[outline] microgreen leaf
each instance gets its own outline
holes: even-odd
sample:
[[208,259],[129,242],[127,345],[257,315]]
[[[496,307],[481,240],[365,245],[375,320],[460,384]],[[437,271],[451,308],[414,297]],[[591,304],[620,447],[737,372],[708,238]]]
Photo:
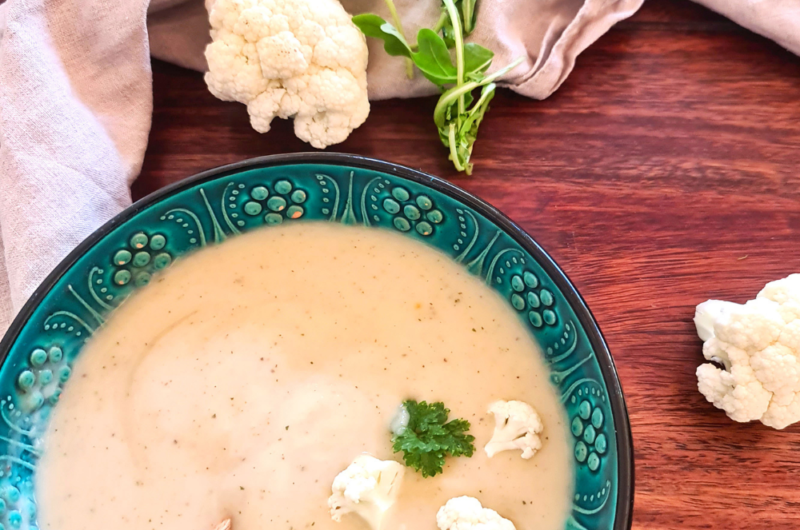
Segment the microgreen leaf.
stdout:
[[464,47],[465,76],[475,78],[477,73],[482,75],[491,65],[494,54],[491,50],[474,43],[467,43]]
[[412,59],[425,77],[438,86],[455,83],[457,78],[457,73],[456,68],[453,64],[448,50],[442,38],[437,35],[433,30],[425,28],[420,30],[417,36],[418,51],[412,54]]
[[398,56],[411,57],[412,51],[410,46],[399,30],[379,16],[374,14],[362,14],[352,17],[354,23],[366,36],[380,39],[384,41],[384,48],[387,53],[392,56]]

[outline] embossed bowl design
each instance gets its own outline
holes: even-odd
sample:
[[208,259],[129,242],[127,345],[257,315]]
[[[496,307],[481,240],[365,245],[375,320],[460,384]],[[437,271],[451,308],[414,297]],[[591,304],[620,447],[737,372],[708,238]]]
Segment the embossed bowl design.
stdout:
[[300,154],[256,159],[208,171],[161,190],[132,205],[89,237],[59,265],[30,299],[0,343],[0,505],[0,528],[36,528],[36,505],[33,481],[48,417],[70,375],[71,366],[87,340],[127,296],[150,281],[152,275],[190,251],[259,227],[312,220],[388,228],[440,249],[479,277],[509,302],[538,342],[569,420],[574,448],[574,498],[566,528],[582,530],[625,530],[630,527],[633,498],[632,442],[625,404],[610,353],[588,308],[562,271],[535,241],[496,209],[443,180],[391,164],[348,155]]

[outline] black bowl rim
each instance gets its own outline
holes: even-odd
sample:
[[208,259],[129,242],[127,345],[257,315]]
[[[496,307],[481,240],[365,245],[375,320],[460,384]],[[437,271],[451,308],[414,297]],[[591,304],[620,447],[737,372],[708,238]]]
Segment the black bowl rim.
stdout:
[[65,273],[92,247],[117,227],[141,211],[164,198],[189,187],[248,169],[309,163],[349,166],[392,174],[422,184],[462,202],[480,213],[500,227],[538,261],[562,291],[572,307],[586,332],[594,350],[609,392],[609,401],[615,419],[618,457],[618,491],[614,530],[629,530],[632,525],[634,497],[634,474],[633,443],[628,413],[619,379],[612,356],[592,313],[577,290],[567,276],[543,248],[528,234],[496,208],[446,180],[397,164],[352,154],[307,152],[257,157],[207,170],[161,188],[132,204],[96,230],[63,259],[32,294],[13,321],[0,342],[0,366],[4,364],[12,346],[26,323],[40,303]]

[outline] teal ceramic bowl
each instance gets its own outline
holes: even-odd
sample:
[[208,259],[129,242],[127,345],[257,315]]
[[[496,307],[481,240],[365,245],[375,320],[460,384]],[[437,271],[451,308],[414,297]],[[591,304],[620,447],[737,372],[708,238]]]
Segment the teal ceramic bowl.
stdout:
[[440,249],[493,288],[514,308],[541,348],[571,425],[575,488],[568,530],[624,530],[630,528],[633,498],[633,464],[631,436],[624,400],[610,353],[588,308],[562,271],[535,241],[496,209],[443,180],[388,163],[348,155],[302,154],[255,159],[205,172],[161,190],[134,204],[93,234],[60,264],[30,299],[0,343],[0,518],[1,529],[36,528],[37,511],[33,480],[49,416],[69,378],[72,364],[85,344],[119,304],[177,258],[203,246],[218,244],[249,230],[286,223],[321,221],[386,228]]

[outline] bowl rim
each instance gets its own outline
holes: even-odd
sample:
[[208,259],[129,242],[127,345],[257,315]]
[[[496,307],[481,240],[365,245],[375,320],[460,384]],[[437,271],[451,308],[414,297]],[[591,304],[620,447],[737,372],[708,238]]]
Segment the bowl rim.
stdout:
[[66,272],[91,248],[116,228],[143,210],[165,198],[189,187],[247,169],[313,163],[355,167],[395,175],[426,186],[460,201],[481,214],[503,230],[538,261],[565,296],[584,329],[594,350],[604,381],[608,388],[610,406],[615,419],[618,469],[618,489],[614,530],[629,530],[632,525],[635,480],[634,475],[633,442],[628,413],[616,367],[603,335],[590,309],[565,273],[550,256],[530,235],[494,206],[444,179],[404,166],[355,154],[318,152],[307,152],[272,155],[252,158],[203,171],[165,186],[136,201],[94,231],[70,252],[39,285],[15,317],[0,341],[0,367],[5,363],[12,346],[36,308]]

